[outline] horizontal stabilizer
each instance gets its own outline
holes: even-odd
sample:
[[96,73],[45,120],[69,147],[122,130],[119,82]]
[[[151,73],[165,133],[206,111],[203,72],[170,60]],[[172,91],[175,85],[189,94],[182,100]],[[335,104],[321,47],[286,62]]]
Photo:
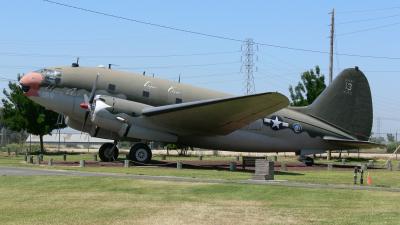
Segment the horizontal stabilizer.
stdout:
[[364,148],[362,149],[369,148],[384,148],[385,146],[385,145],[372,142],[368,141],[356,140],[347,139],[343,139],[332,137],[326,136],[323,138],[326,142],[327,140],[329,143],[337,145],[338,147],[355,148]]
[[288,106],[289,102],[287,98],[283,95],[278,93],[263,93],[251,95],[205,100],[191,102],[164,106],[147,108],[142,111],[142,115],[152,122],[167,129],[172,130],[182,135],[202,134],[213,135],[223,135],[228,134],[256,120],[264,117]]

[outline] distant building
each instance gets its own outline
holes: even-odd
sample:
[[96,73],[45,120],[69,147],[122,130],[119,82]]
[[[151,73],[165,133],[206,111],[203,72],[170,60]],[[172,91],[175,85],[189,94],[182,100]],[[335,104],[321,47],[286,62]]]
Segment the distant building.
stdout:
[[[58,144],[62,145],[66,147],[71,147],[84,148],[88,146],[99,146],[104,143],[107,142],[112,142],[112,140],[109,140],[100,138],[92,137],[88,134],[84,133],[80,134],[80,133],[54,133],[51,135],[47,135],[43,136],[43,141],[45,145],[57,146]],[[40,140],[39,136],[35,135],[31,135],[26,138],[26,144],[39,144]]]

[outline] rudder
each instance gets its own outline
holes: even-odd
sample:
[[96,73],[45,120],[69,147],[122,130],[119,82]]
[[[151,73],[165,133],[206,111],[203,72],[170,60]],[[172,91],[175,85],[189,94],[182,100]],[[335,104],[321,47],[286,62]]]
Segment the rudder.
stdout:
[[373,118],[373,114],[371,93],[368,81],[364,74],[357,67],[346,69],[339,74],[334,80],[320,95],[311,105],[306,108],[306,112],[310,115],[329,123],[350,133],[361,140],[368,140],[371,133]]

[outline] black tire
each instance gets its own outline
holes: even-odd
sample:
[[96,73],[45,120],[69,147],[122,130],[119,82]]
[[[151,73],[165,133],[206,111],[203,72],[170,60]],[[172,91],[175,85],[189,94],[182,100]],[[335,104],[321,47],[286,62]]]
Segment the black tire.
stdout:
[[313,166],[314,164],[314,159],[310,157],[306,157],[304,160],[305,165],[308,166]]
[[[119,151],[118,147],[116,145],[115,148],[113,143],[105,143],[100,147],[99,152],[99,158],[104,162],[110,162],[114,161],[118,159]],[[113,149],[113,152],[110,151]]]
[[129,155],[128,155],[130,160],[141,163],[148,163],[151,161],[152,155],[151,149],[145,144],[141,143],[136,143],[138,144],[133,145],[130,150]]

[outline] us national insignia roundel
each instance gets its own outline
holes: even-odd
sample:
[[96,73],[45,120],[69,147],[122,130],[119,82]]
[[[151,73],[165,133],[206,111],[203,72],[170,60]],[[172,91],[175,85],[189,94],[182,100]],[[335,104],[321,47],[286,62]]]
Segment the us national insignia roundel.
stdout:
[[299,123],[294,123],[292,126],[292,128],[295,133],[298,133],[302,132],[303,128],[302,127]]
[[263,122],[267,125],[270,125],[273,130],[280,130],[280,129],[289,127],[289,124],[283,121],[281,117],[274,115],[276,116],[272,116],[269,120],[268,118],[264,118]]

